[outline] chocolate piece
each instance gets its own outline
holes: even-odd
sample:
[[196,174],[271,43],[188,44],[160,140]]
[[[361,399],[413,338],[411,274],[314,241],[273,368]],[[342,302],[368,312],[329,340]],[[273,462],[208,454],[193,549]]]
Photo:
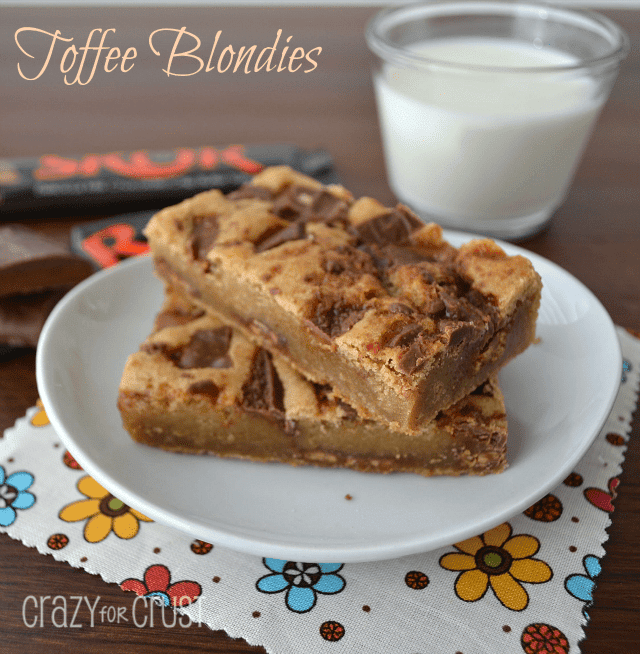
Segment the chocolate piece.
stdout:
[[232,363],[227,355],[231,338],[231,328],[224,326],[213,330],[200,330],[194,334],[188,344],[172,356],[179,368],[229,368]]
[[215,242],[219,231],[216,216],[206,216],[194,222],[191,239],[192,256],[196,259],[204,260],[207,254]]
[[257,253],[264,252],[289,241],[304,239],[306,234],[306,230],[304,222],[300,222],[296,221],[285,228],[275,232],[262,240],[262,237],[256,244],[255,252]]
[[410,235],[425,224],[403,207],[401,206],[392,211],[375,217],[356,226],[355,231],[362,240],[368,243],[374,243],[380,246],[393,245],[398,246],[410,243]]
[[89,276],[93,271],[91,264],[84,259],[70,253],[68,249],[56,242],[43,236],[37,232],[19,225],[0,227],[0,297],[7,297],[13,295],[24,295],[49,289],[72,286]]
[[215,403],[219,397],[220,391],[219,387],[215,383],[210,380],[202,380],[191,384],[188,388],[188,392],[199,395],[204,395],[208,397]]
[[343,201],[322,189],[316,189],[294,184],[276,196],[273,203],[273,212],[280,217],[290,221],[299,220],[305,222],[324,222],[328,223],[334,221],[345,220],[347,213],[347,204]]
[[259,349],[254,358],[251,370],[251,376],[243,388],[243,396],[242,405],[248,409],[268,413],[279,419],[284,418],[284,395],[282,383],[274,367],[271,354],[263,349]]
[[387,340],[383,340],[384,344],[390,347],[405,347],[414,341],[422,331],[424,327],[419,323],[410,323],[401,327],[401,329],[390,338]]
[[306,222],[323,222],[329,224],[335,221],[345,221],[347,214],[347,204],[326,191],[293,185],[284,192],[275,197],[272,208],[273,213],[293,223],[275,232],[270,230],[262,235],[259,240],[255,242],[255,250],[257,254],[263,252],[290,241],[303,239],[307,236]]
[[318,302],[311,320],[314,325],[330,338],[333,339],[343,334],[353,327],[362,317],[365,313],[365,309],[343,301],[341,298],[331,298],[324,295]]
[[427,357],[423,345],[419,339],[416,339],[412,341],[407,349],[401,353],[398,359],[399,367],[401,372],[408,376],[412,375],[421,370],[426,363]]
[[48,316],[56,304],[70,288],[64,288],[55,290],[42,292],[24,296],[18,295],[0,299],[0,344],[5,344],[13,348],[19,348],[23,347],[36,348],[40,333]]
[[389,268],[417,264],[427,261],[428,257],[423,253],[418,252],[414,249],[409,247],[401,247],[393,244],[389,244],[379,247],[371,243],[364,243],[358,246],[358,249],[368,254],[378,270],[381,274],[386,274]]

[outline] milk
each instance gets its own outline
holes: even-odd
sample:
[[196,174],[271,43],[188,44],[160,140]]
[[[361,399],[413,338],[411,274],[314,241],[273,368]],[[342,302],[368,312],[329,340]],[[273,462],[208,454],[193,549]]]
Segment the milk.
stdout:
[[[574,64],[574,58],[559,51],[503,39],[475,38],[457,38],[417,44],[411,49],[435,62],[424,68],[399,68],[386,62],[374,79],[389,181],[397,196],[425,217],[450,226],[491,231],[500,235],[500,225],[505,225],[504,236],[510,233],[505,221],[541,222],[562,202],[580,157],[605,98],[598,97],[595,82],[583,71],[544,72],[538,69]],[[518,71],[490,70],[487,66],[517,67],[527,69]],[[437,61],[458,63],[463,66],[438,65]]]

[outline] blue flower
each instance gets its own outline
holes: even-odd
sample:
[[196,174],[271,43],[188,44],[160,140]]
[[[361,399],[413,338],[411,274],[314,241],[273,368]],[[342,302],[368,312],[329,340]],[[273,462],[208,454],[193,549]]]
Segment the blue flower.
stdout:
[[625,383],[627,379],[626,374],[628,372],[631,370],[631,366],[629,362],[627,360],[623,360],[621,383]]
[[6,527],[12,525],[16,518],[16,509],[27,509],[34,505],[35,499],[34,495],[26,490],[32,485],[34,478],[32,474],[22,471],[14,473],[5,478],[6,474],[4,468],[0,465],[0,526]]
[[[596,585],[594,578],[600,574],[601,570],[599,559],[592,555],[586,555],[583,560],[583,566],[588,575],[576,574],[572,574],[565,579],[565,588],[572,596],[584,602],[589,606],[593,601],[592,593]],[[588,616],[583,608],[586,618]]]
[[263,563],[272,573],[262,577],[256,582],[256,588],[262,593],[277,593],[286,590],[285,603],[290,610],[299,613],[309,612],[315,605],[317,600],[317,593],[326,594],[335,594],[343,590],[346,584],[345,580],[336,573],[342,568],[344,564],[326,563],[310,563],[287,561],[268,558],[264,558]]

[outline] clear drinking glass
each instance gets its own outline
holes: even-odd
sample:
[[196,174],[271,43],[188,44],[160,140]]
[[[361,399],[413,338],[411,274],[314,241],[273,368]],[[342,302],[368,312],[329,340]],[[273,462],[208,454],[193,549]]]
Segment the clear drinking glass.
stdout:
[[446,226],[508,239],[522,238],[541,230],[564,199],[597,118],[610,93],[620,65],[629,50],[628,38],[615,23],[596,13],[530,3],[476,0],[418,3],[386,9],[376,15],[365,30],[369,48],[377,55],[374,81],[389,184],[399,199],[425,219]]

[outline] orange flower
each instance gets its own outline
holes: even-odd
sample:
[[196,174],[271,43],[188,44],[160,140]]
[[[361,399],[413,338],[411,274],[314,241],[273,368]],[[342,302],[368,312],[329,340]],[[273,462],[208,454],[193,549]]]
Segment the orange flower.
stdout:
[[520,535],[512,536],[512,526],[508,523],[504,523],[480,535],[453,545],[459,552],[447,553],[440,558],[440,565],[447,570],[462,571],[456,580],[455,591],[460,599],[471,603],[482,598],[490,585],[498,600],[506,607],[515,611],[524,610],[528,604],[529,595],[520,583],[544,583],[552,578],[552,570],[544,561],[532,558],[541,545],[535,537],[528,535]]
[[133,538],[138,533],[140,521],[152,522],[150,519],[113,496],[90,476],[84,476],[77,484],[78,490],[88,498],[74,502],[64,507],[59,514],[60,519],[69,522],[75,522],[88,519],[84,529],[84,537],[88,542],[95,543],[103,541],[112,530],[119,538],[126,539]]
[[36,406],[38,407],[39,411],[37,411],[31,419],[31,424],[37,427],[44,426],[50,424],[49,420],[43,405],[42,401],[38,398],[36,402]]

